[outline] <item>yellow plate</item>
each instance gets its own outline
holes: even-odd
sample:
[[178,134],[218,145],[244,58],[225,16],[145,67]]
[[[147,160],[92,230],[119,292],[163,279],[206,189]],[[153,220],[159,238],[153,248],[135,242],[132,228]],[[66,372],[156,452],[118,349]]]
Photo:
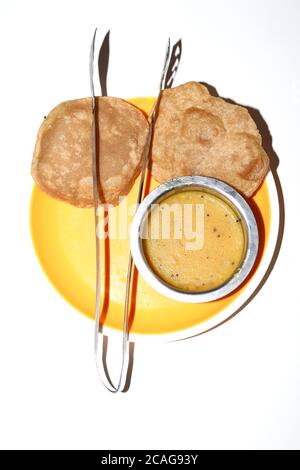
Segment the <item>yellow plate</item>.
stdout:
[[[31,201],[31,228],[32,238],[36,253],[42,267],[52,284],[63,297],[78,310],[89,317],[94,319],[95,297],[95,251],[94,218],[93,209],[81,209],[53,199],[34,186]],[[225,309],[237,299],[249,283],[251,276],[243,286],[225,298],[205,304],[186,304],[178,303],[159,294],[135,274],[136,301],[131,310],[131,335],[166,335],[187,330],[192,331],[195,326],[207,322]],[[102,315],[106,326],[118,330],[122,329],[125,288],[129,249],[129,240],[112,239],[102,243],[102,275],[106,272],[104,293],[104,309]],[[267,182],[265,181],[253,198],[248,201],[253,209],[259,226],[260,236],[260,246],[258,258],[252,276],[263,258],[270,228],[270,201]],[[118,230],[120,223],[120,207],[110,209],[110,230]],[[153,105],[153,98],[138,98],[129,101],[148,113]],[[138,184],[138,180],[123,203],[129,206],[136,201]],[[158,185],[152,180],[151,189]],[[128,228],[132,217],[128,216]],[[107,257],[104,263],[104,249]]]

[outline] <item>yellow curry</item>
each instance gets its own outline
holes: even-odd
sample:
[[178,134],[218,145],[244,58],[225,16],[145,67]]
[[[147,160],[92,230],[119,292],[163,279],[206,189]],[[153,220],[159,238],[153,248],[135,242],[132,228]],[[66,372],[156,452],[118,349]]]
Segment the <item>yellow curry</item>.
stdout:
[[212,193],[196,189],[191,189],[172,194],[157,204],[153,205],[144,228],[143,239],[143,249],[148,262],[153,270],[163,281],[181,291],[198,292],[208,291],[219,287],[231,278],[242,262],[245,249],[245,239],[242,221],[234,210],[223,200],[216,195]]

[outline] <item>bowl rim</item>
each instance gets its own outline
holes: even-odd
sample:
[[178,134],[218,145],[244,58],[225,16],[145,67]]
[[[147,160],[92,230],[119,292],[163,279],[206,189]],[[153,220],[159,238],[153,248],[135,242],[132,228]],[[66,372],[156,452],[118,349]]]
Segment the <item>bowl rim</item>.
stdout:
[[[130,230],[130,247],[133,260],[140,274],[149,285],[161,294],[176,301],[188,303],[200,303],[213,301],[221,298],[229,294],[239,287],[249,275],[251,271],[258,253],[259,237],[258,229],[255,217],[250,207],[244,198],[232,187],[226,183],[215,178],[203,176],[186,176],[175,178],[162,183],[148,194],[137,209],[132,222]],[[193,188],[202,188],[207,191],[215,194],[229,204],[237,213],[241,217],[245,235],[245,250],[243,259],[239,267],[228,281],[213,290],[201,292],[191,292],[179,290],[166,283],[155,274],[149,265],[143,252],[142,241],[140,235],[144,223],[151,207],[156,202],[165,199],[171,193],[183,189],[188,189]]]

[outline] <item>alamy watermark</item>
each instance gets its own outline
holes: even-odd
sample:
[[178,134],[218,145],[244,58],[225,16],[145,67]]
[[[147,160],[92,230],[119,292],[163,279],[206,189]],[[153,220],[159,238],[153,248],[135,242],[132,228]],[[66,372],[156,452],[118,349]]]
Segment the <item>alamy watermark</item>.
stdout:
[[[163,203],[152,204],[144,221],[140,236],[143,239],[160,240],[168,240],[173,239],[178,240],[182,240],[186,250],[201,250],[204,244],[204,204],[200,203],[187,203],[183,204],[162,202]],[[103,220],[98,224],[97,231],[97,236],[101,239],[108,238],[113,239],[126,240],[129,236],[129,224],[136,211],[136,204],[128,205],[126,198],[122,198],[119,205],[115,207],[108,205],[103,210],[102,206],[98,208],[98,216],[103,215]]]

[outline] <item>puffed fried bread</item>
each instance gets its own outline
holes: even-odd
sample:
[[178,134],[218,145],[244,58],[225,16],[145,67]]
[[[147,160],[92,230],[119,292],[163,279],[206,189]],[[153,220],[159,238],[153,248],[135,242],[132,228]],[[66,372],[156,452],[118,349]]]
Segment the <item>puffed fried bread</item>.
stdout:
[[261,136],[247,109],[227,102],[211,95],[205,86],[196,82],[190,82],[183,85],[163,91],[158,115],[155,126],[152,150],[152,175],[157,181],[162,182],[179,176],[198,175],[214,177],[230,184],[246,196],[251,196],[260,185],[269,169],[269,159],[262,146]]
[[[92,111],[90,98],[83,98],[64,102],[55,107],[48,115],[40,127],[37,138],[32,163],[32,175],[38,186],[45,192],[56,199],[67,202],[75,206],[84,208],[93,206],[92,147]],[[115,205],[119,203],[119,198],[128,194],[139,172],[148,129],[148,122],[142,111],[121,99],[109,97],[97,97],[97,103],[99,124],[100,154],[99,172],[100,176],[100,186],[99,190],[101,203]]]

